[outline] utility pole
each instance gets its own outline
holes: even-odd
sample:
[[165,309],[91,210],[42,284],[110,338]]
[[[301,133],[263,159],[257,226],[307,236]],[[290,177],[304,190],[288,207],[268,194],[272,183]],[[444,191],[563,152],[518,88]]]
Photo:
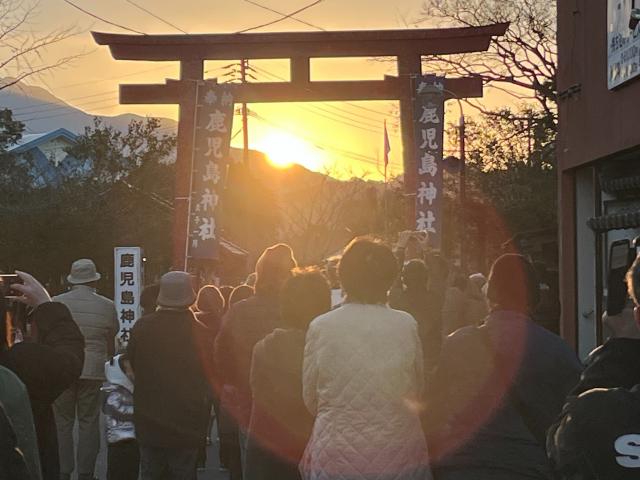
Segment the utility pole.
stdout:
[[[246,103],[242,103],[242,114],[243,136],[244,147],[243,154],[243,160],[246,166],[248,162],[249,154],[249,146],[248,123],[248,112]],[[246,72],[248,64],[248,60],[242,58],[240,65],[241,81],[242,85],[246,83]]]

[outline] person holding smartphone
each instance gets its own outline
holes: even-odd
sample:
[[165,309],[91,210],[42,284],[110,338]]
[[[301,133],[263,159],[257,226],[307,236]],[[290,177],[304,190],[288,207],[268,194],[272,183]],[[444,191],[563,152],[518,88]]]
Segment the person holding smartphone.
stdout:
[[628,294],[634,303],[632,308],[625,307],[621,313],[611,317],[624,317],[624,323],[635,324],[636,330],[625,327],[590,354],[579,382],[568,397],[561,416],[549,430],[547,436],[548,453],[557,471],[557,478],[566,479],[570,478],[619,480],[636,479],[640,472],[638,440],[640,433],[640,339],[637,334],[640,324],[640,255],[634,261],[626,276]]
[[[0,338],[0,364],[14,372],[26,387],[31,404],[39,449],[43,480],[60,480],[57,434],[52,407],[54,400],[80,377],[84,360],[84,339],[66,306],[53,302],[45,288],[32,276],[23,272],[16,272],[22,284],[12,284],[10,288],[17,292],[16,298],[9,300],[0,295]],[[29,326],[23,342],[15,343],[8,339],[7,328],[13,328],[6,320],[7,305],[11,302],[21,302],[30,309],[27,322]]]

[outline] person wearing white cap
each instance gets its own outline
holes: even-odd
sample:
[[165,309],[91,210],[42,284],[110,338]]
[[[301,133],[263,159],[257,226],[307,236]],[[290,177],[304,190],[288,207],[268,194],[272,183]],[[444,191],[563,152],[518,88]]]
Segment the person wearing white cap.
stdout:
[[141,479],[196,480],[198,452],[206,437],[212,390],[212,354],[211,335],[206,327],[197,321],[190,307],[194,304],[196,297],[189,273],[174,271],[161,276],[157,302],[158,310],[142,317],[133,328],[127,350],[127,354],[135,375],[134,406],[134,422],[140,450]]
[[77,418],[79,430],[77,450],[77,468],[79,480],[89,480],[94,478],[95,465],[100,445],[99,417],[100,407],[100,390],[104,377],[104,364],[114,353],[115,339],[119,326],[116,310],[112,301],[96,293],[95,284],[101,277],[91,259],[81,259],[73,262],[67,280],[71,287],[70,292],[54,297],[54,301],[62,303],[68,307],[74,320],[80,329],[85,339],[85,359],[82,373],[78,381],[59,396],[54,405],[59,440],[61,480],[70,479],[75,467],[73,432],[74,424]]

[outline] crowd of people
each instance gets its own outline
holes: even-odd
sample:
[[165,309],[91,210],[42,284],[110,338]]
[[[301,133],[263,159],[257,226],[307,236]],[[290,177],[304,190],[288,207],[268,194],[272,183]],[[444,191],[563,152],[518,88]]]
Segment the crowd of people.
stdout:
[[[247,283],[233,288],[207,285],[195,292],[191,274],[173,270],[142,292],[143,316],[135,323],[128,345],[118,348],[114,341],[119,323],[112,303],[94,291],[100,276],[90,259],[74,262],[69,277],[70,291],[53,299],[31,275],[19,272],[24,284],[14,285],[31,312],[23,324],[9,307],[0,346],[0,478],[66,480],[77,470],[79,480],[93,479],[100,440],[99,413],[104,413],[108,458],[108,479],[195,479],[198,467],[204,465],[206,446],[218,437],[221,464],[233,480],[435,480],[617,479],[636,478],[640,473],[640,414],[628,406],[640,401],[640,340],[612,338],[583,365],[570,347],[541,318],[541,281],[533,264],[521,255],[505,254],[495,261],[487,277],[479,273],[466,275],[437,256],[426,255],[421,235],[403,231],[394,250],[378,240],[358,237],[344,250],[336,270],[298,267],[292,248],[280,243],[262,253]],[[640,262],[636,261],[627,277],[631,298],[640,305]],[[606,429],[608,443],[595,452],[592,442]],[[72,432],[75,422],[79,429],[75,450]],[[640,306],[635,315],[640,326]]]

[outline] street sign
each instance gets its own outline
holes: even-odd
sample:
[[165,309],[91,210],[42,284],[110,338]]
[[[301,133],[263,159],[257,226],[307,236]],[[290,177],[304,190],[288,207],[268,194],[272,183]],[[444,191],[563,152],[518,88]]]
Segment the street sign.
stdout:
[[607,32],[608,68],[608,88],[613,89],[617,87],[640,74],[640,24],[632,21],[633,0],[608,0]]

